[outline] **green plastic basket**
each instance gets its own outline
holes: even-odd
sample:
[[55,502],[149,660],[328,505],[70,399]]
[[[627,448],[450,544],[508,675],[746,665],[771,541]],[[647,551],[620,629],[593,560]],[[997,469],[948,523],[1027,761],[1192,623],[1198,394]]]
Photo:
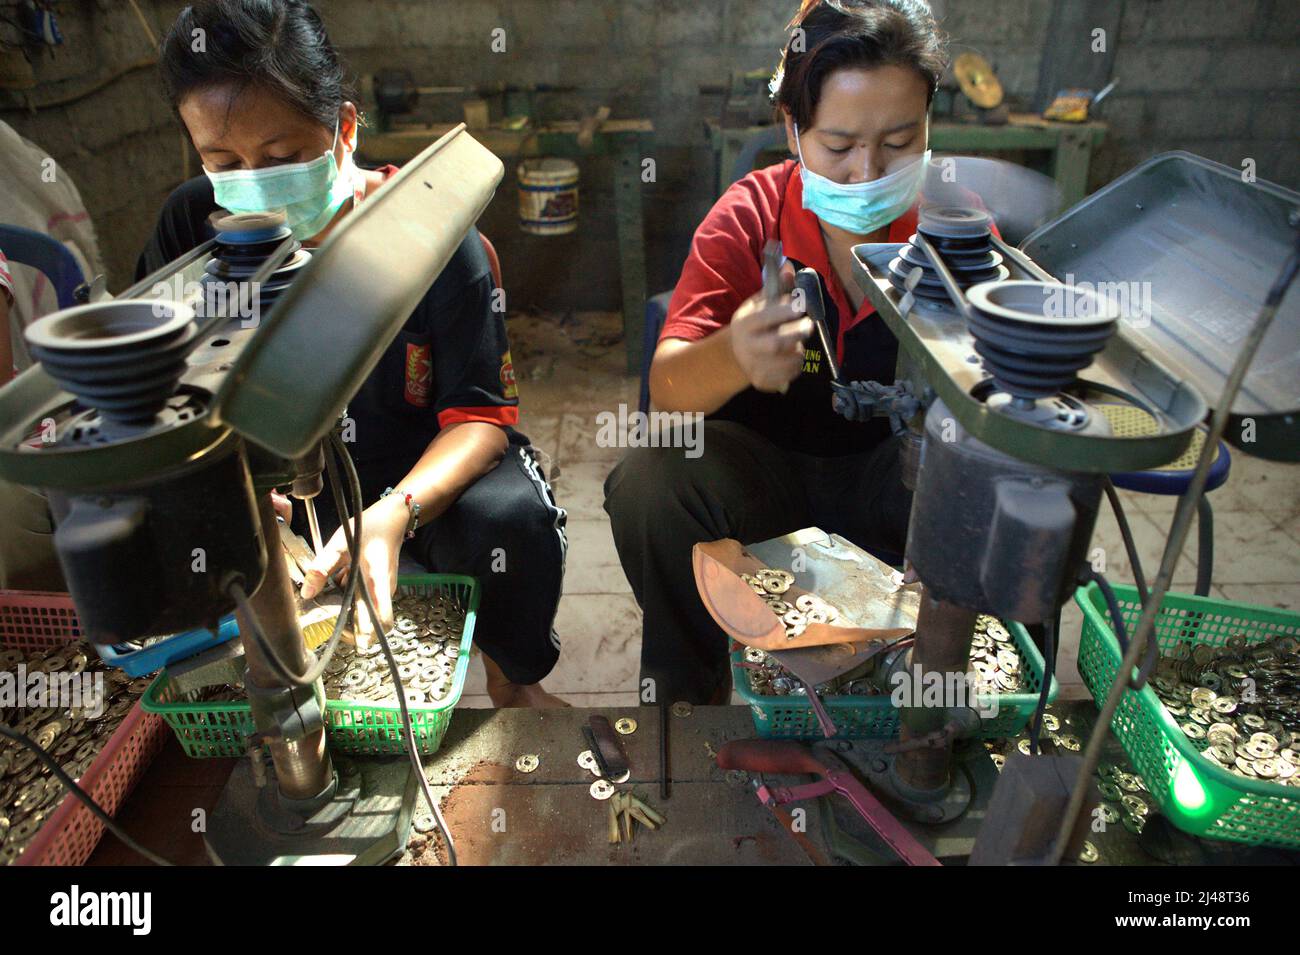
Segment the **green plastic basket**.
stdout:
[[[249,702],[207,702],[192,699],[197,694],[175,695],[164,672],[155,679],[140,701],[142,709],[160,715],[175,733],[187,755],[196,758],[243,756],[247,751],[247,738],[256,732]],[[460,575],[427,574],[399,576],[399,593],[432,596],[442,593],[451,596],[467,611],[450,695],[441,703],[408,706],[418,750],[425,755],[436,752],[447,730],[455,706],[461,695],[468,667],[480,592],[476,578]],[[402,754],[405,750],[400,707],[341,700],[326,700],[325,718],[329,747],[332,752],[366,755]]]
[[[1112,721],[1112,729],[1165,816],[1180,829],[1196,836],[1284,848],[1300,848],[1300,789],[1237,775],[1212,764],[1183,732],[1148,685],[1137,691],[1126,691]],[[1223,645],[1231,635],[1242,634],[1250,644],[1279,635],[1300,635],[1300,614],[1264,607],[1169,592],[1156,619],[1155,636],[1163,654],[1181,643]],[[1084,613],[1078,660],[1079,671],[1099,707],[1109,693],[1122,658],[1101,591],[1094,583],[1078,590],[1074,599]],[[1128,632],[1133,633],[1142,611],[1135,587],[1113,585]]]
[[[755,693],[750,685],[742,648],[731,655],[734,688],[749,706],[757,733],[762,738],[825,739],[812,706],[803,695],[770,696]],[[997,694],[998,715],[982,720],[979,735],[983,738],[1014,737],[1024,729],[1036,709],[1044,671],[1044,659],[1023,626],[1013,622],[1005,624],[1022,658],[1021,676],[1027,688],[1024,692]],[[898,735],[901,711],[894,706],[889,695],[875,696],[828,696],[820,698],[838,731],[834,738],[855,739],[869,738],[888,739]],[[1053,676],[1048,701],[1055,699],[1059,688]]]

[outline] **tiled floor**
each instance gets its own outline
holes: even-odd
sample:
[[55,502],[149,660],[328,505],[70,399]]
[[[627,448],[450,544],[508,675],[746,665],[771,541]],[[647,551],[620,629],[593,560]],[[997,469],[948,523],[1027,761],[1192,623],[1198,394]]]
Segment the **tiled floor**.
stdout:
[[[622,345],[579,344],[539,319],[512,316],[509,326],[521,397],[521,430],[550,458],[547,468],[559,505],[567,510],[569,545],[563,595],[555,624],[563,645],[559,664],[542,685],[576,706],[636,705],[640,637],[640,613],[618,560],[603,506],[603,479],[624,452],[618,448],[602,448],[596,443],[597,415],[608,410],[617,414],[620,401],[636,410],[639,382],[624,375]],[[600,338],[598,331],[617,326],[619,315],[580,316],[561,325],[577,335]],[[481,663],[473,662],[460,706],[490,707]]]
[[[510,329],[520,380],[523,431],[548,454],[558,503],[569,512],[569,551],[564,590],[556,625],[563,643],[561,661],[543,685],[577,706],[635,704],[641,616],[619,565],[603,506],[603,479],[622,454],[621,450],[596,445],[597,414],[617,410],[620,402],[636,408],[638,382],[622,374],[622,345],[604,346],[575,338],[598,339],[616,325],[617,316],[571,316],[557,328],[542,320],[526,316],[511,318]],[[1234,453],[1230,480],[1210,496],[1215,512],[1216,542],[1212,595],[1220,598],[1300,610],[1300,467],[1274,464]],[[1148,581],[1155,577],[1177,499],[1121,492]],[[1061,660],[1058,673],[1065,699],[1087,696],[1075,667],[1081,616],[1072,601],[1063,610]],[[1104,502],[1092,545],[1103,549],[1107,578],[1130,584],[1132,576],[1114,517]],[[1174,576],[1174,590],[1191,592],[1196,574],[1196,526]],[[461,706],[489,706],[481,664],[474,662]]]

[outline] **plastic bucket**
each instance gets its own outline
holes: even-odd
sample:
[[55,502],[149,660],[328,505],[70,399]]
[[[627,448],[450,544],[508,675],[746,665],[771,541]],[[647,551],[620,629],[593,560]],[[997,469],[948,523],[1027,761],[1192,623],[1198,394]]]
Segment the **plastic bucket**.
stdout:
[[553,158],[526,160],[518,166],[520,227],[524,232],[537,235],[558,235],[570,233],[576,230],[578,223],[579,195],[579,170],[577,164],[567,159]]

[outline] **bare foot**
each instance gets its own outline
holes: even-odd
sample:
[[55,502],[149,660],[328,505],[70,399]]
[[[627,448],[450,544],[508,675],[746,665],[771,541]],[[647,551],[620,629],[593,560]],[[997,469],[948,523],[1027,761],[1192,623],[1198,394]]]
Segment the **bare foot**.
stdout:
[[560,708],[572,705],[548,692],[539,683],[530,685],[510,684],[497,688],[489,687],[489,695],[495,705],[500,708],[518,707],[523,708]]
[[551,708],[568,707],[570,704],[547,692],[540,683],[530,684],[519,684],[511,682],[496,663],[485,654],[480,654],[483,660],[487,679],[488,694],[495,706],[499,708]]

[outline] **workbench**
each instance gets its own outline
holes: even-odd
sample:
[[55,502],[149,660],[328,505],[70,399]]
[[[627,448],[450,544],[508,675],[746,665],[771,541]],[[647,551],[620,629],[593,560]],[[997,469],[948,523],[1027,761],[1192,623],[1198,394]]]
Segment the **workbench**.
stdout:
[[[1031,114],[1012,114],[1005,126],[935,120],[930,126],[930,148],[938,153],[981,154],[1015,151],[1043,151],[1048,153],[1050,174],[1061,191],[1062,209],[1073,206],[1087,195],[1088,176],[1093,154],[1105,139],[1107,125],[1099,120],[1076,123],[1052,122]],[[717,158],[716,177],[716,192],[719,196],[730,184],[736,159],[747,140],[769,126],[724,127],[714,120],[706,123],[707,136]],[[783,142],[775,151],[786,153]]]
[[[604,155],[614,159],[615,210],[627,370],[629,374],[640,374],[642,336],[647,290],[646,259],[642,197],[642,160],[650,154],[646,141],[654,132],[652,121],[644,119],[606,120],[594,133],[588,146],[578,142],[579,121],[559,121],[518,130],[496,127],[468,130],[472,136],[504,161],[539,156],[577,159]],[[366,134],[358,152],[366,162],[402,164],[458,124],[408,124]],[[504,188],[515,187],[514,171],[508,163]]]
[[[711,865],[803,865],[833,861],[819,801],[798,804],[807,809],[806,829],[797,842],[788,825],[759,804],[748,775],[719,771],[712,755],[727,740],[754,737],[753,721],[746,706],[695,707],[688,717],[669,714],[671,783],[669,799],[659,796],[657,708],[581,709],[465,709],[456,713],[439,753],[426,759],[426,771],[454,836],[461,864],[584,865],[706,864]],[[172,739],[118,815],[127,832],[185,864],[206,864],[202,838],[191,827],[195,808],[210,812],[236,760],[188,760]],[[586,747],[579,728],[596,712],[613,719],[630,715],[638,724],[633,734],[620,737],[633,768],[628,787],[667,818],[658,831],[638,830],[631,844],[609,845],[606,806],[589,795],[594,776],[577,764],[577,757]],[[1299,855],[1173,835],[1162,844],[1135,836],[1118,824],[1088,836],[1100,853],[1099,865],[1246,865],[1296,862]],[[1062,720],[1062,730],[1086,740],[1097,715],[1092,701],[1055,703],[1050,709]],[[90,858],[91,865],[138,864],[140,859],[108,835]],[[834,821],[854,840],[871,847],[875,838],[837,796]],[[415,835],[401,865],[438,864],[438,838]],[[991,785],[996,772],[980,744],[969,746],[966,761],[979,785]],[[943,827],[923,835],[943,862],[960,863],[962,859],[946,855]],[[538,769],[526,774],[514,768],[517,758],[527,753],[539,756]],[[1108,740],[1103,762],[1128,763],[1114,738]],[[766,782],[791,785],[806,779],[768,776]],[[977,827],[980,811],[972,810],[970,819],[949,826]]]

